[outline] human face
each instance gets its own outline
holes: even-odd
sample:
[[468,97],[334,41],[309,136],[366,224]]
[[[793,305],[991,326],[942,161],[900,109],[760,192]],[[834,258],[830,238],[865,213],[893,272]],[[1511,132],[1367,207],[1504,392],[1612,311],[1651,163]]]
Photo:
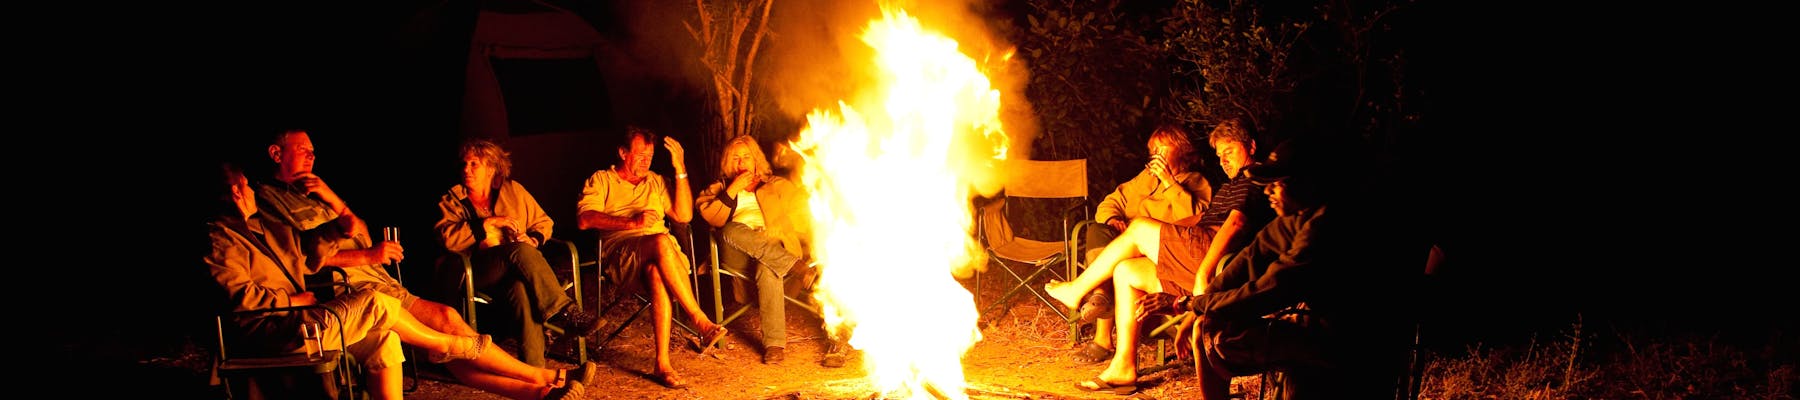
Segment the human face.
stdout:
[[247,178],[240,174],[230,176],[233,202],[236,206],[243,216],[247,217],[254,214],[257,210],[254,192],[249,186]]
[[1172,158],[1174,149],[1173,145],[1170,144],[1165,141],[1152,139],[1148,144],[1149,154],[1152,159],[1160,158],[1166,161]]
[[1220,160],[1220,167],[1229,178],[1237,178],[1245,166],[1249,165],[1254,148],[1254,143],[1247,144],[1229,140],[1212,143],[1216,154]]
[[466,154],[463,158],[464,165],[462,170],[463,184],[466,188],[479,190],[491,188],[493,178],[496,173],[496,168],[483,158],[476,154]]
[[307,133],[302,132],[285,136],[281,143],[273,147],[270,155],[278,165],[278,177],[284,181],[291,182],[296,179],[302,174],[311,173],[314,167],[315,157],[314,146]]
[[652,144],[645,142],[643,137],[634,135],[628,148],[620,151],[620,156],[622,160],[622,173],[626,174],[628,178],[637,178],[649,175],[649,169],[652,162],[655,150]]
[[1278,216],[1286,216],[1298,211],[1298,206],[1294,204],[1292,200],[1286,197],[1286,185],[1285,181],[1276,181],[1263,186],[1263,190],[1269,199],[1270,206],[1276,212]]
[[733,179],[740,174],[748,172],[753,172],[756,168],[754,155],[749,146],[741,145],[736,145],[727,150],[725,155],[727,162],[726,167]]

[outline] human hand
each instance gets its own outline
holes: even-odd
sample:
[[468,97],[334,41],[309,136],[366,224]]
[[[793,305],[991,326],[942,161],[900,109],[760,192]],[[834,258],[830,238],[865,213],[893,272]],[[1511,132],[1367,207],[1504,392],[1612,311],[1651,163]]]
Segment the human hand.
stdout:
[[318,304],[317,298],[313,292],[306,291],[302,291],[297,293],[293,293],[288,296],[289,298],[290,306],[302,306]]
[[640,212],[637,228],[647,228],[661,222],[663,218],[661,210],[647,209]]
[[675,172],[678,175],[686,173],[685,166],[685,151],[681,144],[672,137],[664,136],[665,148],[670,152],[670,159]]
[[1169,169],[1166,159],[1160,155],[1156,155],[1151,158],[1150,162],[1146,167],[1147,171],[1157,178],[1159,182],[1165,185],[1173,181],[1172,174]]
[[760,176],[754,171],[743,171],[734,178],[728,187],[726,192],[734,197],[739,193],[746,191],[752,191],[761,180]]
[[404,257],[404,249],[397,241],[382,241],[375,244],[366,251],[367,259],[364,264],[373,265],[382,265],[400,262]]
[[310,195],[317,194],[320,200],[330,204],[334,207],[338,207],[342,203],[340,198],[335,193],[320,177],[311,172],[305,172],[298,175],[297,183],[301,185],[305,190],[306,194]]
[[1186,311],[1185,296],[1178,296],[1165,292],[1163,293],[1149,293],[1140,298],[1136,305],[1139,309],[1138,321],[1142,321],[1146,318],[1155,315],[1173,315]]
[[518,221],[506,216],[494,216],[483,219],[483,224],[492,228],[488,231],[489,237],[498,237],[502,242],[511,241],[523,241],[525,234]]
[[1115,217],[1110,219],[1106,223],[1107,225],[1112,227],[1122,233],[1128,226],[1128,222],[1125,218]]

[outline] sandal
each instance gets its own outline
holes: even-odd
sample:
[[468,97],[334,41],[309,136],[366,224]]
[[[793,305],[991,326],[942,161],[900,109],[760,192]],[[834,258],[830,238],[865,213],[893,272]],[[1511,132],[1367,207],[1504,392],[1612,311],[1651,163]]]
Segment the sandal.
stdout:
[[1109,393],[1117,395],[1130,395],[1136,392],[1137,388],[1135,381],[1128,384],[1116,384],[1110,383],[1098,376],[1091,379],[1076,383],[1075,386],[1079,389],[1090,392],[1094,392]]
[[672,389],[683,389],[688,387],[687,383],[679,377],[676,373],[671,371],[662,373],[653,373],[648,376],[649,379],[665,387]]
[[1087,342],[1072,356],[1072,360],[1082,365],[1089,365],[1107,361],[1112,357],[1114,350],[1109,348],[1104,347],[1093,342]]
[[715,324],[713,330],[702,332],[700,339],[701,347],[699,351],[700,355],[705,355],[707,351],[717,346],[718,343],[726,337],[729,332],[724,326]]
[[545,395],[544,400],[559,400],[582,399],[586,398],[584,385],[580,384],[579,381],[571,384],[559,387],[553,388]]

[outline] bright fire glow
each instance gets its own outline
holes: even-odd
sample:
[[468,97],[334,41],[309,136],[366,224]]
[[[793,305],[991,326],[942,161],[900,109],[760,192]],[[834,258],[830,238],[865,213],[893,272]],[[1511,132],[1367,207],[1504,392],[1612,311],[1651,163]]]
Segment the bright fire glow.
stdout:
[[981,337],[973,295],[955,279],[985,263],[979,244],[972,238],[970,200],[990,172],[994,161],[1005,157],[1006,136],[999,121],[1000,95],[974,60],[959,51],[957,41],[921,27],[920,22],[903,11],[884,10],[884,19],[871,21],[860,39],[875,50],[874,70],[881,83],[855,98],[870,99],[853,105],[840,101],[837,113],[817,108],[808,115],[808,125],[792,145],[805,159],[800,179],[813,194],[810,204],[815,224],[815,257],[824,264],[817,293],[831,334],[849,333],[851,346],[863,353],[863,364],[872,383],[886,394],[914,398],[967,398],[961,358]]

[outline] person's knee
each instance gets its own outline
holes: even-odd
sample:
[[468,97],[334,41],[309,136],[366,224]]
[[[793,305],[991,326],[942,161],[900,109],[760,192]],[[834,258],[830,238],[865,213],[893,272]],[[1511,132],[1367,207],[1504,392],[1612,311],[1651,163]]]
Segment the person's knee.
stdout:
[[528,245],[527,242],[513,242],[503,246],[508,246],[507,252],[509,259],[516,263],[543,259],[542,254],[538,248]]

